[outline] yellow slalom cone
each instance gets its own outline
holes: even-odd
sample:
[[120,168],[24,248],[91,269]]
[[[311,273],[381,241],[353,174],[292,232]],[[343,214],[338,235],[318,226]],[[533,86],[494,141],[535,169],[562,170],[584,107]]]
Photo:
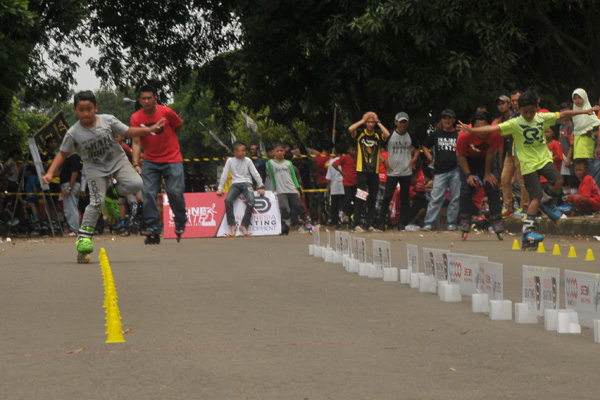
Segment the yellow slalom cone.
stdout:
[[591,247],[589,250],[588,248],[585,259],[587,261],[594,261],[595,259]]
[[125,342],[122,329],[121,324],[116,321],[111,321],[109,324],[109,331],[106,343],[120,343]]
[[538,246],[537,253],[544,253],[546,252],[545,249],[543,242],[539,242]]
[[512,250],[520,250],[519,244],[517,239],[515,239],[513,243]]
[[552,255],[561,255],[560,249],[558,244],[555,244],[553,250]]
[[576,252],[573,246],[570,246],[569,252],[568,254],[568,258],[577,258]]

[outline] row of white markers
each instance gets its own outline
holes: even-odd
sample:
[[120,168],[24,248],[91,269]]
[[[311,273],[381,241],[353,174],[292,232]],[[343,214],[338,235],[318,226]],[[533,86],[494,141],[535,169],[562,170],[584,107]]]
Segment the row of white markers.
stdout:
[[[344,269],[348,272],[371,278],[381,279],[385,282],[399,282],[405,284],[414,289],[418,289],[422,293],[437,293],[442,302],[462,302],[462,297],[459,284],[454,283],[447,280],[436,280],[435,275],[427,275],[422,272],[413,272],[408,269],[399,269],[391,266],[391,259],[389,249],[389,242],[379,241],[377,248],[382,250],[373,251],[373,263],[361,262],[361,260],[366,261],[366,249],[357,249],[362,257],[354,258],[350,252],[332,249],[329,243],[326,247],[315,244],[309,244],[309,254],[317,258],[322,258],[324,262],[343,264]],[[572,309],[544,309],[543,313],[545,330],[563,334],[574,333],[581,333],[581,326],[579,322],[578,313]],[[488,293],[471,293],[472,311],[476,313],[489,313],[490,320],[513,320],[511,300],[495,299],[490,299]],[[532,311],[529,304],[524,303],[514,303],[515,322],[521,324],[538,323],[538,313]],[[600,344],[600,319],[593,320],[595,342]],[[316,238],[315,243],[321,240]]]

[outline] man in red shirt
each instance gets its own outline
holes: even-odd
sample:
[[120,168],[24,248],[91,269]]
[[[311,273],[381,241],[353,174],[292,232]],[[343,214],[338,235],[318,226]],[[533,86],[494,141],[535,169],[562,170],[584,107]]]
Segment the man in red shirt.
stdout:
[[[133,139],[133,166],[143,176],[143,198],[144,202],[143,213],[146,229],[141,233],[149,237],[145,243],[159,243],[159,237],[161,230],[160,214],[157,207],[157,195],[161,189],[162,178],[165,182],[165,187],[171,208],[174,214],[175,232],[179,238],[184,231],[187,218],[184,194],[185,185],[184,178],[183,159],[181,155],[177,135],[182,125],[182,121],[176,113],[168,107],[158,104],[156,89],[148,85],[139,89],[138,99],[142,108],[131,116],[131,127],[145,127],[154,125],[162,118],[166,118],[164,127],[155,133]],[[144,162],[140,168],[140,156],[142,146],[144,150]]]
[[[473,195],[481,184],[488,198],[491,223],[495,232],[499,233],[504,230],[502,220],[502,207],[497,177],[492,173],[493,158],[497,149],[502,149],[503,140],[499,133],[495,132],[490,134],[480,134],[460,133],[457,141],[456,150],[461,178],[460,199],[460,211],[459,215],[460,229],[464,234],[470,231],[470,222],[473,209]],[[490,119],[488,114],[483,112],[476,112],[471,119],[472,126],[476,127],[490,125]]]
[[[314,155],[315,166],[317,178],[317,189],[326,189],[328,185],[328,181],[326,176],[332,151],[334,144],[330,141],[326,141],[322,147],[322,152],[318,153]],[[320,225],[328,222],[323,220],[325,201],[325,197],[327,193],[318,193],[318,221]]]

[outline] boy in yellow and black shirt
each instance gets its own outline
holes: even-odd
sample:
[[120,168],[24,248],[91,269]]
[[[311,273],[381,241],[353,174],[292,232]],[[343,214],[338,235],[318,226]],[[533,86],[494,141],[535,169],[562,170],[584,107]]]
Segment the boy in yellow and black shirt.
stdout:
[[[357,170],[357,190],[356,195],[353,226],[356,227],[356,232],[363,232],[365,229],[370,230],[375,223],[374,219],[376,215],[375,206],[379,183],[380,150],[382,142],[386,142],[390,135],[389,131],[382,125],[377,115],[373,112],[368,112],[363,115],[363,118],[350,126],[349,131],[352,137],[356,139],[358,150],[356,172]],[[365,204],[368,211],[366,221],[362,220]],[[359,226],[363,222],[363,227]]]

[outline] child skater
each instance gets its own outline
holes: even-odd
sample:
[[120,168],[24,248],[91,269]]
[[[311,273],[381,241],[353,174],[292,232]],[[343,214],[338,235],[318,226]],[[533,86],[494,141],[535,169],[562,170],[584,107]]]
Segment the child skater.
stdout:
[[576,211],[583,213],[597,212],[600,211],[600,196],[598,187],[594,180],[589,174],[589,165],[587,159],[575,159],[574,166],[575,174],[580,181],[578,194],[569,194],[567,197],[567,201],[574,207]]
[[129,137],[142,136],[160,130],[164,124],[164,118],[151,127],[135,128],[127,126],[112,115],[104,114],[97,114],[98,107],[94,93],[90,91],[82,91],[74,95],[74,110],[79,120],[66,133],[59,152],[54,159],[43,179],[45,183],[49,183],[52,179],[56,170],[63,164],[69,153],[80,152],[83,163],[83,170],[88,182],[90,202],[86,208],[83,216],[76,243],[78,254],[77,259],[78,263],[88,263],[93,249],[92,237],[96,223],[101,215],[105,200],[105,195],[112,177],[117,180],[116,190],[123,196],[141,191],[143,183],[141,177],[135,170],[127,158],[122,148],[115,139],[115,135],[122,134]]
[[[538,233],[535,219],[540,206],[554,222],[562,216],[554,204],[554,199],[562,187],[563,179],[552,162],[552,156],[546,144],[545,128],[554,125],[557,119],[567,116],[590,114],[599,109],[598,105],[592,109],[580,110],[568,110],[552,113],[537,113],[538,96],[536,92],[528,90],[519,97],[520,116],[500,124],[473,128],[461,122],[459,126],[464,132],[473,133],[487,133],[498,132],[504,136],[512,135],[517,152],[525,185],[531,199],[523,225],[522,232],[522,249],[527,250],[536,249],[539,242],[543,241],[544,237]],[[540,182],[540,176],[544,176],[551,185],[543,191]]]
[[267,169],[270,176],[274,191],[277,193],[282,221],[282,234],[287,235],[289,230],[291,208],[295,209],[298,215],[304,222],[307,231],[312,235],[312,227],[311,220],[302,202],[300,194],[301,190],[292,163],[284,158],[285,154],[285,144],[278,143],[273,146],[273,154],[274,158],[267,161]]
[[249,225],[255,203],[255,200],[252,185],[252,177],[258,185],[258,193],[262,197],[265,191],[262,179],[251,159],[246,156],[246,146],[242,143],[237,141],[233,143],[233,151],[235,157],[227,159],[218,187],[217,195],[223,195],[223,189],[230,171],[232,178],[230,187],[225,200],[227,220],[228,224],[231,228],[231,233],[226,233],[225,237],[235,237],[237,228],[233,211],[233,204],[236,198],[242,194],[246,200],[246,206],[244,215],[239,227],[240,230],[244,236],[250,236],[247,229]]

